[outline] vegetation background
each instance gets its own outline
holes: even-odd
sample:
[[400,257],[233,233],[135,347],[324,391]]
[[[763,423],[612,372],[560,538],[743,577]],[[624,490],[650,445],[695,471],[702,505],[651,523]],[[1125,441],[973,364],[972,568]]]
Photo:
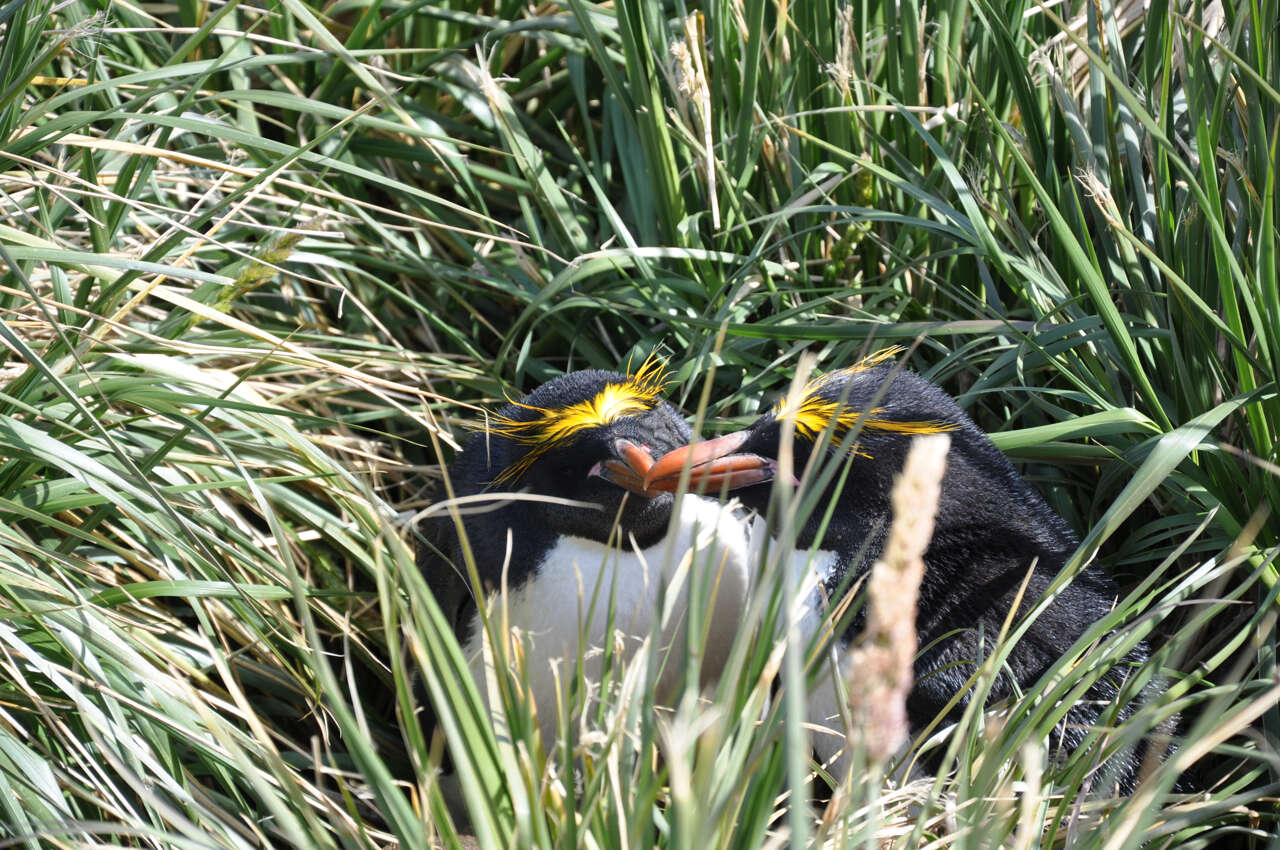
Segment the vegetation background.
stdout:
[[[1276,0],[1034,3],[1022,0],[552,2],[3,0],[0,4],[0,840],[5,847],[456,847],[461,840],[437,777],[448,751],[473,839],[484,847],[661,847],[870,846],[1277,847],[1276,585],[1280,323],[1276,178],[1280,74]],[[785,693],[798,693],[798,654],[744,644],[711,706],[683,705],[663,726],[624,669],[595,711],[599,729],[540,759],[527,714],[512,706],[512,736],[496,740],[412,560],[413,521],[457,443],[491,406],[569,368],[625,366],[657,351],[671,362],[671,400],[715,429],[746,421],[786,386],[804,356],[828,369],[892,342],[911,347],[910,364],[952,392],[1083,536],[1082,553],[1119,577],[1127,596],[1001,724],[966,716],[940,778],[896,785],[869,762],[824,811],[790,803],[806,794],[807,746],[791,699],[768,700],[778,663]],[[1167,676],[1166,696],[1065,764],[1044,750],[1056,706],[1145,634],[1159,651],[1134,682]],[[1187,717],[1185,747],[1125,801],[1090,792],[1098,752],[1129,744],[1176,710]],[[413,670],[424,669],[445,730],[432,740],[413,719]],[[1173,795],[1175,773],[1195,761],[1211,779],[1205,795]]]

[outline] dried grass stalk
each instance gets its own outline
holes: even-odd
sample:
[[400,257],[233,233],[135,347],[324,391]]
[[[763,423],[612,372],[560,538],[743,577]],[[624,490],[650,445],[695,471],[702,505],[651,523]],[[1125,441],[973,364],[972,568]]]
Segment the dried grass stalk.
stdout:
[[850,708],[853,721],[851,745],[865,753],[869,761],[884,762],[907,741],[908,729],[905,700],[913,683],[913,661],[917,650],[916,619],[918,592],[925,568],[923,557],[932,535],[950,438],[944,434],[916,437],[891,496],[894,518],[882,558],[874,564],[868,583],[867,626],[850,653],[845,672],[846,681],[856,684],[850,688]]

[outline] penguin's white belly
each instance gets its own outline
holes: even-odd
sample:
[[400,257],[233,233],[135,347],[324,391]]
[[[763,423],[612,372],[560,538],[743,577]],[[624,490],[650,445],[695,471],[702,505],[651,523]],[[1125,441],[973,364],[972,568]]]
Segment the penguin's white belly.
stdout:
[[[748,525],[735,517],[731,509],[712,500],[686,494],[667,536],[648,549],[638,550],[626,543],[614,548],[585,538],[564,537],[547,553],[530,579],[521,587],[492,600],[490,615],[496,634],[508,633],[520,642],[531,697],[537,709],[545,746],[552,744],[557,727],[557,681],[569,682],[581,655],[583,676],[592,684],[600,682],[607,642],[620,649],[620,661],[629,659],[658,626],[655,659],[660,664],[669,648],[675,657],[666,660],[659,682],[659,695],[666,693],[681,679],[693,569],[698,573],[700,609],[709,612],[702,625],[707,634],[702,664],[703,680],[712,680],[725,663],[740,621],[750,583]],[[465,650],[474,677],[490,705],[483,649],[483,628],[476,613]]]
[[[827,765],[832,775],[838,778],[847,767],[844,751],[847,737],[841,711],[842,699],[838,685],[840,649],[843,645],[839,638],[824,634],[822,655],[816,662],[818,672],[806,696],[806,720],[810,724],[812,743],[820,762]],[[825,583],[839,570],[841,562],[839,552],[824,550],[797,550],[790,554],[788,566],[795,593],[791,617],[795,621],[798,646],[808,653],[820,631],[830,629],[829,618],[838,601],[826,599]]]

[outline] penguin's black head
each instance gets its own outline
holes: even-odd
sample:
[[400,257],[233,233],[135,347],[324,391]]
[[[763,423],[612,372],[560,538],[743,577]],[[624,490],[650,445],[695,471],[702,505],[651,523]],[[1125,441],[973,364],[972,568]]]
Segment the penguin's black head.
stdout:
[[671,493],[644,488],[643,479],[654,458],[688,443],[691,431],[676,410],[658,397],[663,385],[657,361],[642,366],[633,376],[594,370],[573,372],[547,382],[519,401],[499,410],[485,430],[472,437],[455,468],[455,486],[460,493],[523,492],[532,496],[513,503],[523,525],[604,542],[621,534],[624,545],[633,537],[643,547],[665,534],[673,501]]
[[[889,361],[899,349],[886,349],[848,368],[822,374],[809,381],[800,391],[780,400],[746,429],[681,449],[657,460],[643,484],[650,489],[671,487],[685,465],[691,466],[691,486],[702,486],[709,490],[732,489],[745,504],[763,512],[770,499],[770,481],[775,477],[781,442],[791,426],[794,474],[816,476],[829,463],[849,463],[849,471],[843,487],[839,489],[840,472],[829,476],[827,497],[847,504],[838,517],[848,522],[871,520],[887,512],[893,478],[901,468],[914,435],[951,432],[972,425],[952,399],[935,386]],[[819,509],[811,519],[809,533],[800,535],[802,544],[810,541],[824,513]],[[865,531],[848,529],[852,539]]]

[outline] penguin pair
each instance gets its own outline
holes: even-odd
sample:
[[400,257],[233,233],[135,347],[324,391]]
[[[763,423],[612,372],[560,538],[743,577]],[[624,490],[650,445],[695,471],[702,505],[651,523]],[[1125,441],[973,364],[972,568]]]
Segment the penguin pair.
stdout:
[[[966,700],[947,708],[969,682],[1020,597],[1019,616],[1037,602],[1079,543],[1073,533],[946,393],[891,361],[892,350],[810,381],[795,400],[779,402],[745,430],[691,445],[691,432],[678,412],[660,399],[661,383],[653,366],[631,375],[592,371],[563,375],[502,410],[487,429],[473,436],[450,470],[457,497],[525,491],[461,518],[482,585],[491,593],[505,587],[509,622],[531,640],[526,663],[545,738],[554,732],[554,675],[557,658],[597,658],[612,616],[613,630],[640,638],[649,633],[662,584],[683,551],[699,551],[717,589],[706,617],[709,638],[702,670],[710,678],[725,659],[759,564],[751,527],[715,500],[690,492],[676,504],[673,493],[687,467],[693,488],[714,496],[728,491],[762,516],[767,514],[784,435],[791,435],[795,471],[829,462],[848,464],[842,474],[829,476],[817,510],[805,520],[794,541],[795,569],[816,579],[809,632],[836,610],[881,554],[892,517],[889,494],[915,434],[947,433],[952,440],[918,605],[916,682],[906,703],[911,730],[917,733],[945,714],[956,720]],[[1108,613],[1119,592],[1105,572],[1088,567],[1058,594],[1013,648],[988,697],[994,702],[1033,685],[1083,632]],[[477,677],[482,673],[480,616],[456,567],[464,562],[463,546],[451,522],[437,530],[438,552],[423,559],[429,582],[454,620]],[[1054,742],[1071,751],[1099,724],[1114,718],[1120,673],[1103,676],[1068,712]],[[811,722],[840,729],[835,682],[821,679],[809,698]],[[1139,758],[1126,752],[1107,770],[1122,791],[1133,788]],[[853,616],[833,641],[837,657],[861,631],[864,616],[856,605]],[[838,736],[817,735],[814,746],[822,760],[835,759],[844,743]],[[673,646],[684,617],[677,616],[661,640]],[[1125,659],[1137,665],[1147,658],[1141,643]]]

